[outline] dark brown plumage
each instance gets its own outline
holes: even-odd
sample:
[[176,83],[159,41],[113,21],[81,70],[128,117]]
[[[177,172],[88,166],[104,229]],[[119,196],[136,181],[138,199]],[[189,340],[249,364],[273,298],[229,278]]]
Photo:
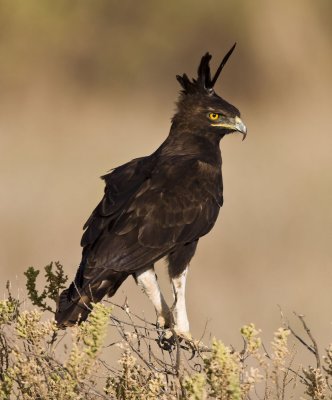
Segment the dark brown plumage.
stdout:
[[190,81],[186,74],[177,77],[182,87],[177,110],[173,118],[169,135],[161,146],[149,156],[135,159],[117,168],[103,177],[106,186],[104,196],[84,226],[85,231],[81,243],[83,250],[82,260],[73,283],[61,294],[56,315],[57,324],[62,327],[73,325],[78,319],[85,320],[89,312],[89,303],[100,301],[105,295],[112,296],[126,278],[148,268],[164,256],[168,258],[170,278],[177,277],[184,271],[193,255],[199,238],[209,232],[214,225],[223,202],[223,191],[219,142],[226,134],[237,131],[246,134],[246,129],[239,117],[239,110],[215,94],[213,87],[224,65],[234,48],[234,45],[220,65],[215,76],[211,79],[209,64],[211,57],[208,53],[203,57],[199,66],[197,79]]

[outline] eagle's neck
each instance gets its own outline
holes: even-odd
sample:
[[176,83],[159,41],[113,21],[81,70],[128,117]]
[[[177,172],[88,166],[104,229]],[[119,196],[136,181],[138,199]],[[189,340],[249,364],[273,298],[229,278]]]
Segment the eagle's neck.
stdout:
[[185,129],[181,129],[173,124],[171,128],[169,136],[158,150],[164,155],[173,156],[191,156],[205,161],[211,164],[221,165],[221,154],[219,145],[221,137],[205,132],[193,132]]

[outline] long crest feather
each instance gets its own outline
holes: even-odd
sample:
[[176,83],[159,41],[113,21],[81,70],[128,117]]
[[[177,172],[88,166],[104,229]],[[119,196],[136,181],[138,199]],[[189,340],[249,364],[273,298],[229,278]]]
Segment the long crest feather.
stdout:
[[212,57],[208,52],[203,56],[200,62],[198,69],[198,75],[197,79],[190,80],[186,74],[175,76],[184,90],[184,94],[194,93],[198,91],[207,90],[212,90],[221,72],[235,48],[236,42],[232,47],[227,53],[224,57],[212,79],[211,80],[211,75],[210,68],[209,64]]
[[211,88],[213,88],[223,68],[227,62],[229,58],[233,52],[236,46],[236,42],[235,42],[231,49],[228,52],[224,57],[215,74],[211,82]]

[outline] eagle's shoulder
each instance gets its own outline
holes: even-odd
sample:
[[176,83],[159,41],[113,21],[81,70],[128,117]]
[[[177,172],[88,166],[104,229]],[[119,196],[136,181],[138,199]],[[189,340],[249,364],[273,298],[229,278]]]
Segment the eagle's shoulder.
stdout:
[[[116,234],[123,235],[136,228],[138,233],[138,240],[143,246],[159,248],[165,246],[172,246],[179,243],[190,242],[197,239],[213,226],[222,202],[222,192],[220,174],[214,167],[205,166],[201,161],[194,157],[184,157],[175,156],[162,159],[156,166],[150,179],[145,182],[134,196],[127,211],[116,229]],[[201,171],[202,165],[209,172]]]
[[147,180],[151,177],[152,171],[158,159],[153,155],[134,159],[129,162],[114,169],[107,174],[101,177],[105,182],[104,196],[84,225],[85,232],[82,237],[81,242],[82,247],[93,244],[107,225],[109,230],[122,213],[130,200],[143,184]]

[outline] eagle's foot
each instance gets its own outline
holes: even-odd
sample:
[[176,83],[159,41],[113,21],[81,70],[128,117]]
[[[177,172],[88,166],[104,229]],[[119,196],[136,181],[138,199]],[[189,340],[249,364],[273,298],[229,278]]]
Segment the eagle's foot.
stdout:
[[158,337],[157,342],[159,346],[164,350],[171,351],[175,349],[179,345],[184,346],[181,344],[187,344],[188,348],[193,349],[190,343],[194,343],[190,332],[179,332],[176,328],[161,328],[157,322],[157,327]]
[[157,342],[160,348],[167,351],[173,351],[176,346],[176,341],[172,331],[169,329],[157,329],[158,333],[158,337]]
[[181,348],[186,350],[191,351],[192,355],[190,359],[194,358],[194,356],[202,352],[208,352],[211,350],[199,340],[193,338],[190,332],[180,332],[175,330],[178,340],[178,342],[181,343]]

